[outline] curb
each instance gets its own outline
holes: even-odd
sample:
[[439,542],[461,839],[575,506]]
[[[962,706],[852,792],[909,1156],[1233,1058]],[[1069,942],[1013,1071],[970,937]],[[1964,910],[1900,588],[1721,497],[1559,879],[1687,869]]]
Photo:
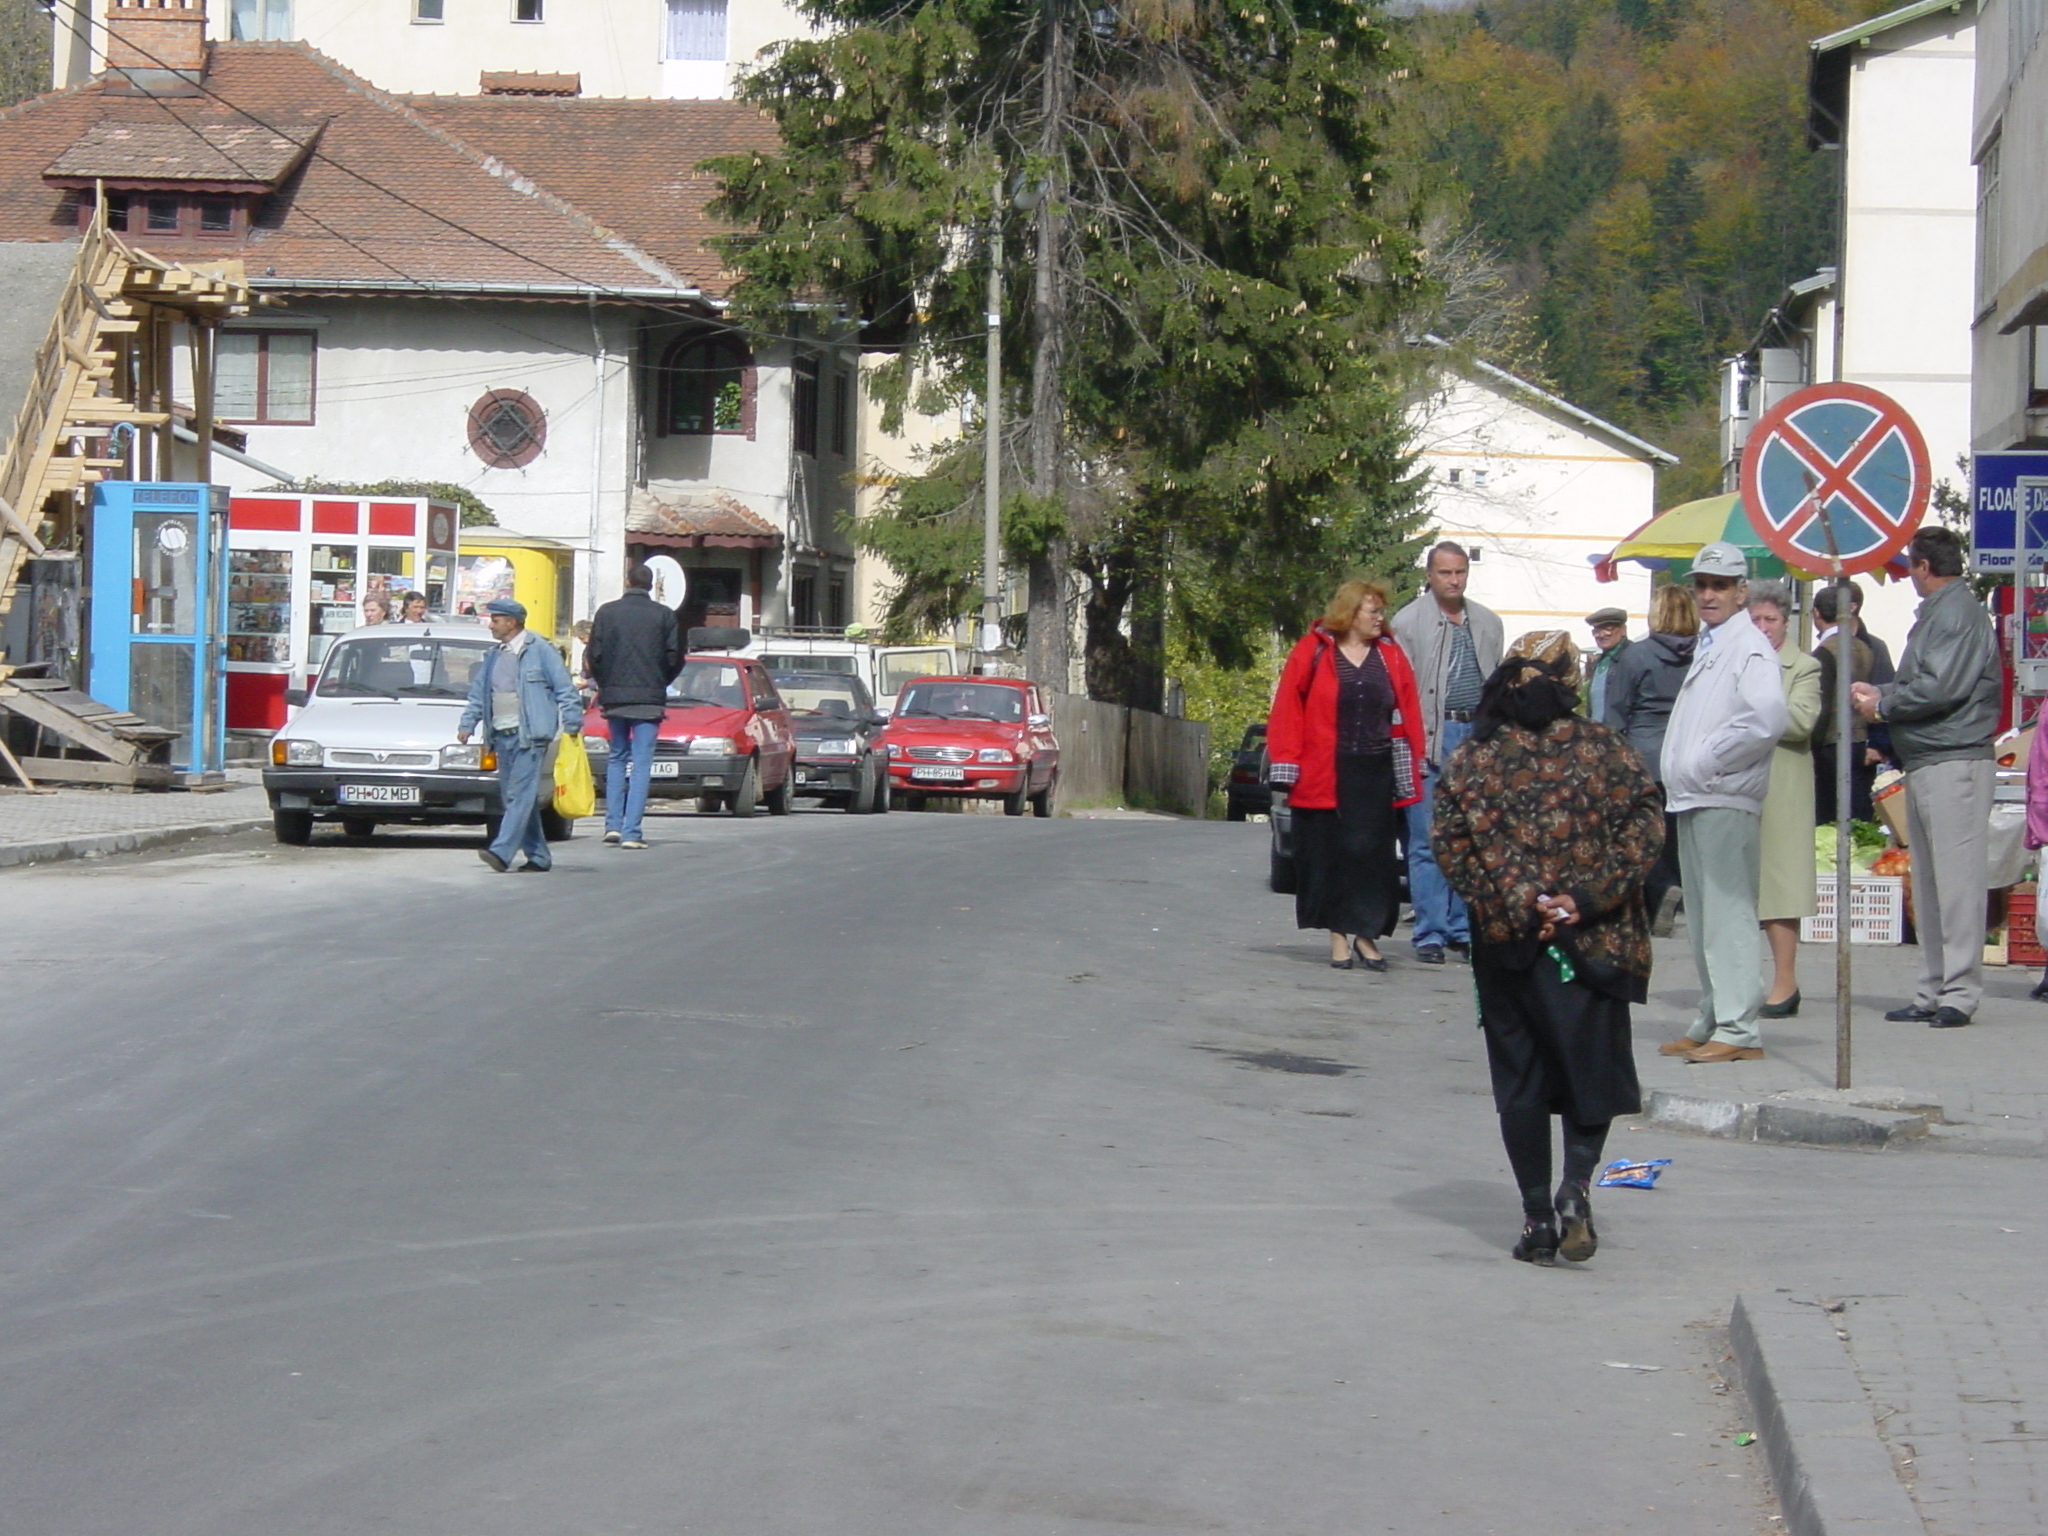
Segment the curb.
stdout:
[[[1643,1120],[1660,1128],[1739,1141],[1875,1149],[1926,1139],[1931,1121],[1940,1122],[1940,1106],[1920,1100],[1910,1108],[1869,1107],[1816,1096],[1775,1096],[1758,1099],[1653,1089],[1645,1097]],[[1872,1090],[1862,1096],[1903,1104],[1909,1098],[1898,1090]]]
[[1794,1536],[1926,1536],[1926,1528],[1900,1483],[1876,1427],[1865,1392],[1829,1313],[1814,1303],[1802,1304],[1785,1295],[1760,1295],[1738,1294],[1730,1319],[1730,1339],[1741,1380],[1750,1398],[1787,1529]]
[[233,835],[270,828],[272,819],[268,815],[224,821],[176,825],[0,845],[0,869],[121,853],[137,852],[205,837]]

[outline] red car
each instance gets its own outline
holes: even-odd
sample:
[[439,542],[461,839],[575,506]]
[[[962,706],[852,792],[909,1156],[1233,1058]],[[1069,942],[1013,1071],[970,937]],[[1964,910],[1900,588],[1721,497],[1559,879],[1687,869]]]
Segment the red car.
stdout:
[[[727,655],[692,654],[669,686],[666,710],[658,730],[650,776],[650,797],[696,798],[701,812],[728,809],[738,816],[751,816],[762,801],[774,815],[790,814],[794,789],[795,734],[788,711],[766,668],[757,660]],[[611,740],[600,705],[585,712],[585,741],[601,797]]]
[[931,795],[1001,800],[1006,814],[1020,817],[1028,804],[1036,816],[1050,817],[1060,751],[1041,692],[1035,683],[1006,677],[922,677],[904,687],[883,737],[893,793],[914,811]]

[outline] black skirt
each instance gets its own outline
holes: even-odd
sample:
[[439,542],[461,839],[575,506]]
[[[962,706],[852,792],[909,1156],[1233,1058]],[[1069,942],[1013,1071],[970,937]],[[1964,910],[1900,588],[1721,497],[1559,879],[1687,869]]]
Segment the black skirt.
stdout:
[[1506,964],[1482,942],[1474,942],[1472,962],[1497,1111],[1540,1109],[1588,1126],[1640,1111],[1640,1091],[1633,1055],[1628,1003],[1593,990],[1583,977],[1564,983],[1554,960],[1539,951],[1530,964]]
[[1299,928],[1360,935],[1371,941],[1392,933],[1398,919],[1400,866],[1395,852],[1399,816],[1393,805],[1392,753],[1336,758],[1337,806],[1334,810],[1296,809],[1292,816],[1297,872],[1296,918]]

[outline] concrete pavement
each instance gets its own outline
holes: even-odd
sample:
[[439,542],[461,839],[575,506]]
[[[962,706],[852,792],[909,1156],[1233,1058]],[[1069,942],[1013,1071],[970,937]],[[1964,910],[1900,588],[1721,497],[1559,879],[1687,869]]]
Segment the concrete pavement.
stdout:
[[[1847,1368],[1855,1386],[1906,1379],[1921,1441],[1946,1431],[1966,1469],[1985,1381],[1942,1362],[1959,1348],[2011,1359],[2021,1420],[2043,1375],[2016,1318],[2039,1299],[2038,1165],[2019,1158],[1850,1153],[1619,1129],[1609,1155],[1673,1158],[1659,1189],[1600,1193],[1601,1254],[1583,1269],[1532,1270],[1505,1257],[1519,1220],[1493,1123],[1466,971],[1415,966],[1397,939],[1388,976],[1335,972],[1263,881],[1264,828],[1201,823],[806,814],[751,822],[660,816],[644,856],[572,840],[547,878],[488,875],[463,839],[413,834],[287,850],[256,836],[0,876],[31,969],[17,966],[0,1032],[0,1218],[13,1236],[0,1284],[0,1471],[23,1536],[81,1532],[785,1530],[912,1533],[1170,1530],[1721,1533],[1772,1530],[1750,1410],[1723,1332],[1737,1296],[1806,1298],[1929,1320]],[[2010,1501],[2011,1451],[1976,1488],[1960,1484],[1937,1532]],[[1683,960],[1666,953],[1656,1008],[1689,985]],[[2023,1045],[2024,1011],[1981,1032]],[[1975,1315],[1914,1308],[1965,1291]]]
[[270,826],[270,816],[260,783],[260,770],[231,769],[228,788],[198,793],[180,791],[131,793],[84,788],[63,788],[38,795],[0,786],[0,868],[142,851],[192,839],[237,834]]

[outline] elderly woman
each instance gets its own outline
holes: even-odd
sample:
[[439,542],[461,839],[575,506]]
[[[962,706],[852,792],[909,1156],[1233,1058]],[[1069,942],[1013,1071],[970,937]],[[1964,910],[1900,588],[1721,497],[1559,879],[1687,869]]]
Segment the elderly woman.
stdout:
[[372,593],[362,600],[362,625],[367,626],[382,625],[391,621],[391,606],[388,598],[381,594]]
[[1761,854],[1758,915],[1768,941],[1774,974],[1759,1017],[1782,1018],[1796,1015],[1801,1002],[1797,976],[1799,919],[1817,911],[1814,817],[1815,784],[1810,740],[1822,713],[1821,662],[1787,641],[1793,611],[1790,590],[1783,581],[1762,581],[1751,585],[1748,608],[1753,622],[1777,650],[1790,724],[1773,752],[1760,829]]
[[1420,769],[1425,753],[1418,693],[1411,664],[1386,629],[1387,591],[1375,582],[1353,580],[1341,584],[1320,619],[1294,648],[1281,674],[1269,720],[1267,741],[1271,784],[1289,794],[1298,871],[1296,913],[1298,927],[1329,930],[1331,966],[1382,972],[1388,968],[1376,941],[1393,931],[1400,910],[1397,811],[1420,800]]
[[[1473,915],[1473,971],[1503,1141],[1522,1199],[1525,1220],[1514,1258],[1548,1266],[1559,1255],[1581,1263],[1597,1250],[1588,1192],[1613,1117],[1640,1110],[1628,1007],[1645,1000],[1652,955],[1641,886],[1663,843],[1663,797],[1639,758],[1612,729],[1576,716],[1575,649],[1562,631],[1523,635],[1484,687],[1471,739],[1452,756],[1437,789],[1433,836],[1446,879],[1466,898]],[[1563,1176],[1553,1195],[1550,1117],[1563,1121]]]
[[[1607,684],[1604,723],[1623,734],[1636,749],[1653,780],[1662,786],[1661,755],[1667,723],[1679,690],[1691,665],[1700,625],[1689,585],[1675,581],[1656,590],[1651,604],[1650,633],[1645,641],[1631,646],[1613,668]],[[1654,932],[1663,936],[1671,931],[1679,885],[1676,821],[1667,811],[1664,848],[1645,882],[1645,901]]]

